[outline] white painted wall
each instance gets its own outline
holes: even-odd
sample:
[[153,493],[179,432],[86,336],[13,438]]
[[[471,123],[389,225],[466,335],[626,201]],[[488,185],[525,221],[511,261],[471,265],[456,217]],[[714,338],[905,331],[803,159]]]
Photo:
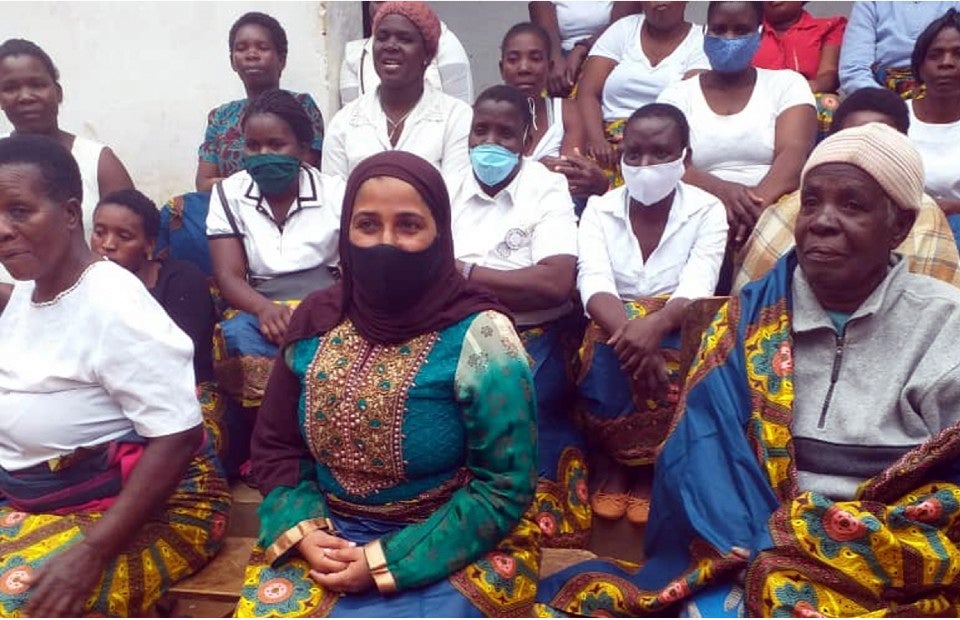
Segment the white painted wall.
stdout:
[[[243,13],[254,9],[273,15],[285,28],[289,43],[288,60],[280,86],[293,91],[311,93],[328,122],[336,109],[339,64],[345,40],[361,37],[360,2],[297,1],[293,2],[105,2],[67,2],[33,1],[0,3],[0,39],[25,38],[36,42],[52,57],[60,72],[65,99],[60,111],[60,126],[65,130],[101,141],[111,147],[125,164],[138,187],[160,204],[175,194],[193,190],[198,148],[203,136],[208,111],[221,103],[246,96],[241,82],[229,65],[228,34],[231,24]],[[12,127],[0,114],[0,131],[7,133]]]

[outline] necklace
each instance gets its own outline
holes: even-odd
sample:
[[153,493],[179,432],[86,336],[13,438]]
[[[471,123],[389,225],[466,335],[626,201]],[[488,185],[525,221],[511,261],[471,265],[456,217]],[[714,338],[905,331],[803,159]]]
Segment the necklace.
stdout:
[[397,120],[395,121],[384,111],[388,126],[390,129],[388,136],[391,144],[395,145],[398,131],[400,130],[406,120],[412,112],[416,105],[412,107]]
[[101,260],[95,260],[82,271],[75,282],[69,287],[58,293],[52,299],[41,302],[35,302],[31,301],[31,305],[35,307],[45,307],[54,305],[78,288],[87,274],[96,264],[109,260],[105,257]]

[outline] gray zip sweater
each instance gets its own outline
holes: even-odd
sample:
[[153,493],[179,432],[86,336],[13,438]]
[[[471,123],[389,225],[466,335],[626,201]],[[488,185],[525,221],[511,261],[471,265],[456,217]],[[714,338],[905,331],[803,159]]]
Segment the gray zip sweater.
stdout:
[[933,278],[908,272],[906,262],[894,253],[888,275],[859,308],[851,315],[840,335],[814,295],[799,266],[795,271],[792,285],[795,380],[794,416],[792,426],[800,487],[840,500],[852,499],[859,484],[894,463],[902,455],[960,420],[960,290]]

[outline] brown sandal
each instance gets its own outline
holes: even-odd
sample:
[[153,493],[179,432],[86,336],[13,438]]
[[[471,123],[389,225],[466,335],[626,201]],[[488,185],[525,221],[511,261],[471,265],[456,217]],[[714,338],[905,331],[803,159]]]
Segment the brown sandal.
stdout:
[[595,515],[601,518],[612,520],[617,520],[623,517],[627,510],[628,498],[627,494],[616,494],[600,492],[598,490],[591,498],[591,506]]
[[627,496],[626,507],[626,517],[629,522],[635,525],[644,525],[649,521],[650,502],[649,498],[644,498],[631,495]]

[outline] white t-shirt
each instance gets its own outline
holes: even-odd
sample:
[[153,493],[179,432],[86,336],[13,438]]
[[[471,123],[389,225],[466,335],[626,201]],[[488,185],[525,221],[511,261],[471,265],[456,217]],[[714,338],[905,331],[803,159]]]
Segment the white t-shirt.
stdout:
[[[472,173],[466,174],[451,197],[455,258],[478,266],[501,270],[512,270],[530,267],[551,256],[577,256],[577,226],[574,208],[565,177],[549,170],[540,163],[529,158],[523,158],[520,170],[511,183],[494,197],[487,196]],[[520,326],[537,325],[563,315],[567,308],[566,303],[560,307],[525,313],[518,313],[515,318]]]
[[651,65],[641,46],[641,27],[645,18],[641,15],[629,15],[618,20],[609,27],[591,48],[590,55],[607,58],[618,63],[608,76],[603,86],[602,107],[603,120],[608,121],[626,118],[643,105],[654,102],[666,86],[681,79],[688,71],[698,69],[710,69],[709,61],[703,51],[703,35],[700,26],[692,25],[689,32],[674,51],[655,66]]
[[171,435],[198,426],[202,420],[194,384],[192,340],[180,330],[134,274],[108,261],[97,261],[81,277],[77,284],[52,302],[33,304],[34,282],[18,282],[0,320],[0,450],[0,466],[8,470],[19,470],[68,454],[81,447],[90,447],[120,438],[132,431],[149,438]]
[[613,2],[602,1],[569,0],[565,1],[554,1],[558,23],[561,46],[564,51],[570,51],[578,41],[592,36],[609,24],[613,6]]
[[421,157],[435,166],[443,175],[449,188],[469,167],[468,140],[472,119],[472,109],[465,103],[428,86],[406,120],[396,146],[391,146],[387,128],[386,117],[379,103],[379,90],[366,93],[337,112],[326,130],[322,152],[322,166],[324,173],[338,176],[345,181],[359,162],[373,154],[393,150],[408,151]]
[[[438,45],[438,52],[427,68],[424,76],[425,84],[472,105],[474,97],[473,90],[473,79],[468,55],[457,37],[442,21]],[[373,37],[350,41],[346,44],[340,72],[340,91],[341,105],[345,105],[365,93],[375,91],[380,82],[373,63]]]
[[912,101],[906,101],[910,114],[910,123],[908,135],[921,155],[925,174],[925,190],[934,199],[960,199],[960,121],[942,124],[929,123],[919,120],[915,114]]
[[579,230],[578,287],[585,306],[596,293],[608,293],[625,301],[660,295],[690,299],[696,299],[712,295],[716,287],[726,245],[728,225],[725,208],[718,198],[696,187],[681,182],[677,188],[668,218],[659,243],[651,255],[645,259],[630,221],[627,188],[623,186],[609,191],[605,195],[591,197],[582,215]]
[[[314,268],[321,265],[334,266],[339,262],[338,247],[340,220],[345,184],[340,178],[323,173],[312,167],[304,165],[300,170],[298,201],[291,207],[282,230],[274,221],[268,205],[261,198],[259,189],[246,170],[240,170],[222,181],[227,204],[223,204],[216,188],[212,191],[206,224],[208,238],[241,237],[248,263],[247,270],[251,277],[266,279],[277,276]],[[226,209],[232,217],[236,227],[230,221]]]
[[757,75],[753,92],[743,111],[730,115],[717,115],[708,105],[700,85],[700,75],[671,84],[661,94],[658,101],[675,105],[686,115],[691,131],[692,162],[695,167],[727,181],[754,186],[766,175],[773,161],[776,121],[783,111],[798,105],[815,106],[815,100],[807,82],[800,73],[790,70],[756,69]]

